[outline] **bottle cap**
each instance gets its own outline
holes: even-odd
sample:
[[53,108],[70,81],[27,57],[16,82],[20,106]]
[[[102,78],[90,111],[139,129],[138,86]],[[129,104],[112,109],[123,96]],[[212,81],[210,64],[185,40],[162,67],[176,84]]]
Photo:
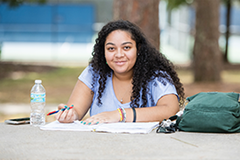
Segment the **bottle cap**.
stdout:
[[42,80],[35,80],[35,83],[42,83]]

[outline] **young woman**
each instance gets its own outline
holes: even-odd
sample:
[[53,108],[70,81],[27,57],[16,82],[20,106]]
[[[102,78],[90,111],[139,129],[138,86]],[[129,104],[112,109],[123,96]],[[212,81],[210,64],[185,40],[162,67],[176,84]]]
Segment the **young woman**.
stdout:
[[73,110],[68,107],[65,111],[61,111],[54,117],[60,122],[67,123],[82,119],[90,108],[90,118],[83,121],[83,124],[95,124],[107,122],[140,122],[161,121],[170,117],[179,111],[179,107],[183,101],[184,95],[183,88],[171,62],[164,57],[161,53],[150,44],[144,35],[136,25],[128,21],[119,20],[107,23],[98,34],[92,55],[94,55],[88,66],[79,77],[74,89],[68,101],[67,105],[61,104],[57,108],[62,109],[68,106],[74,105]]

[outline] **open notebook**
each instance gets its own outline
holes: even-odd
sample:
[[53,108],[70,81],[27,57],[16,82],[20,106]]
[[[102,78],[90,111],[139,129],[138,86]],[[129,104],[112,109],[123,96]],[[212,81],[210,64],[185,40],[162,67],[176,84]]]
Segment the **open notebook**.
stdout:
[[75,121],[72,123],[60,123],[57,121],[55,121],[40,127],[40,129],[45,130],[53,130],[72,131],[91,131],[102,132],[121,133],[140,133],[144,134],[149,133],[159,125],[159,122],[138,123],[106,123],[95,125],[84,125],[79,121]]

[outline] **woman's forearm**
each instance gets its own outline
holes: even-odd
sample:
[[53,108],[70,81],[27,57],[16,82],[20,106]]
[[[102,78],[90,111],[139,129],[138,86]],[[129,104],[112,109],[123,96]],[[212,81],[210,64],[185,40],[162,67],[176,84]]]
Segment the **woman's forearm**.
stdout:
[[[148,122],[157,121],[161,121],[170,117],[176,114],[179,110],[178,100],[176,95],[170,94],[172,95],[167,95],[163,97],[158,101],[157,106],[140,108],[135,108],[136,122]],[[134,112],[132,108],[127,108],[125,109],[126,113],[126,122],[133,122],[134,116]]]

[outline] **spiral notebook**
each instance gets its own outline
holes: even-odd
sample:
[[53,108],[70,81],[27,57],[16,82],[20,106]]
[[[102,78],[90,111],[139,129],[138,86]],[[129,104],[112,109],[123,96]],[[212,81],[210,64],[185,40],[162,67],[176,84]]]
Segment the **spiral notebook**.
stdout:
[[120,133],[128,133],[143,134],[150,133],[151,131],[159,126],[159,122],[155,122],[139,123],[104,123],[96,125],[84,125],[79,121],[75,121],[72,123],[61,123],[57,121],[54,121],[39,128],[42,130],[51,130],[70,131],[90,131],[101,132]]

